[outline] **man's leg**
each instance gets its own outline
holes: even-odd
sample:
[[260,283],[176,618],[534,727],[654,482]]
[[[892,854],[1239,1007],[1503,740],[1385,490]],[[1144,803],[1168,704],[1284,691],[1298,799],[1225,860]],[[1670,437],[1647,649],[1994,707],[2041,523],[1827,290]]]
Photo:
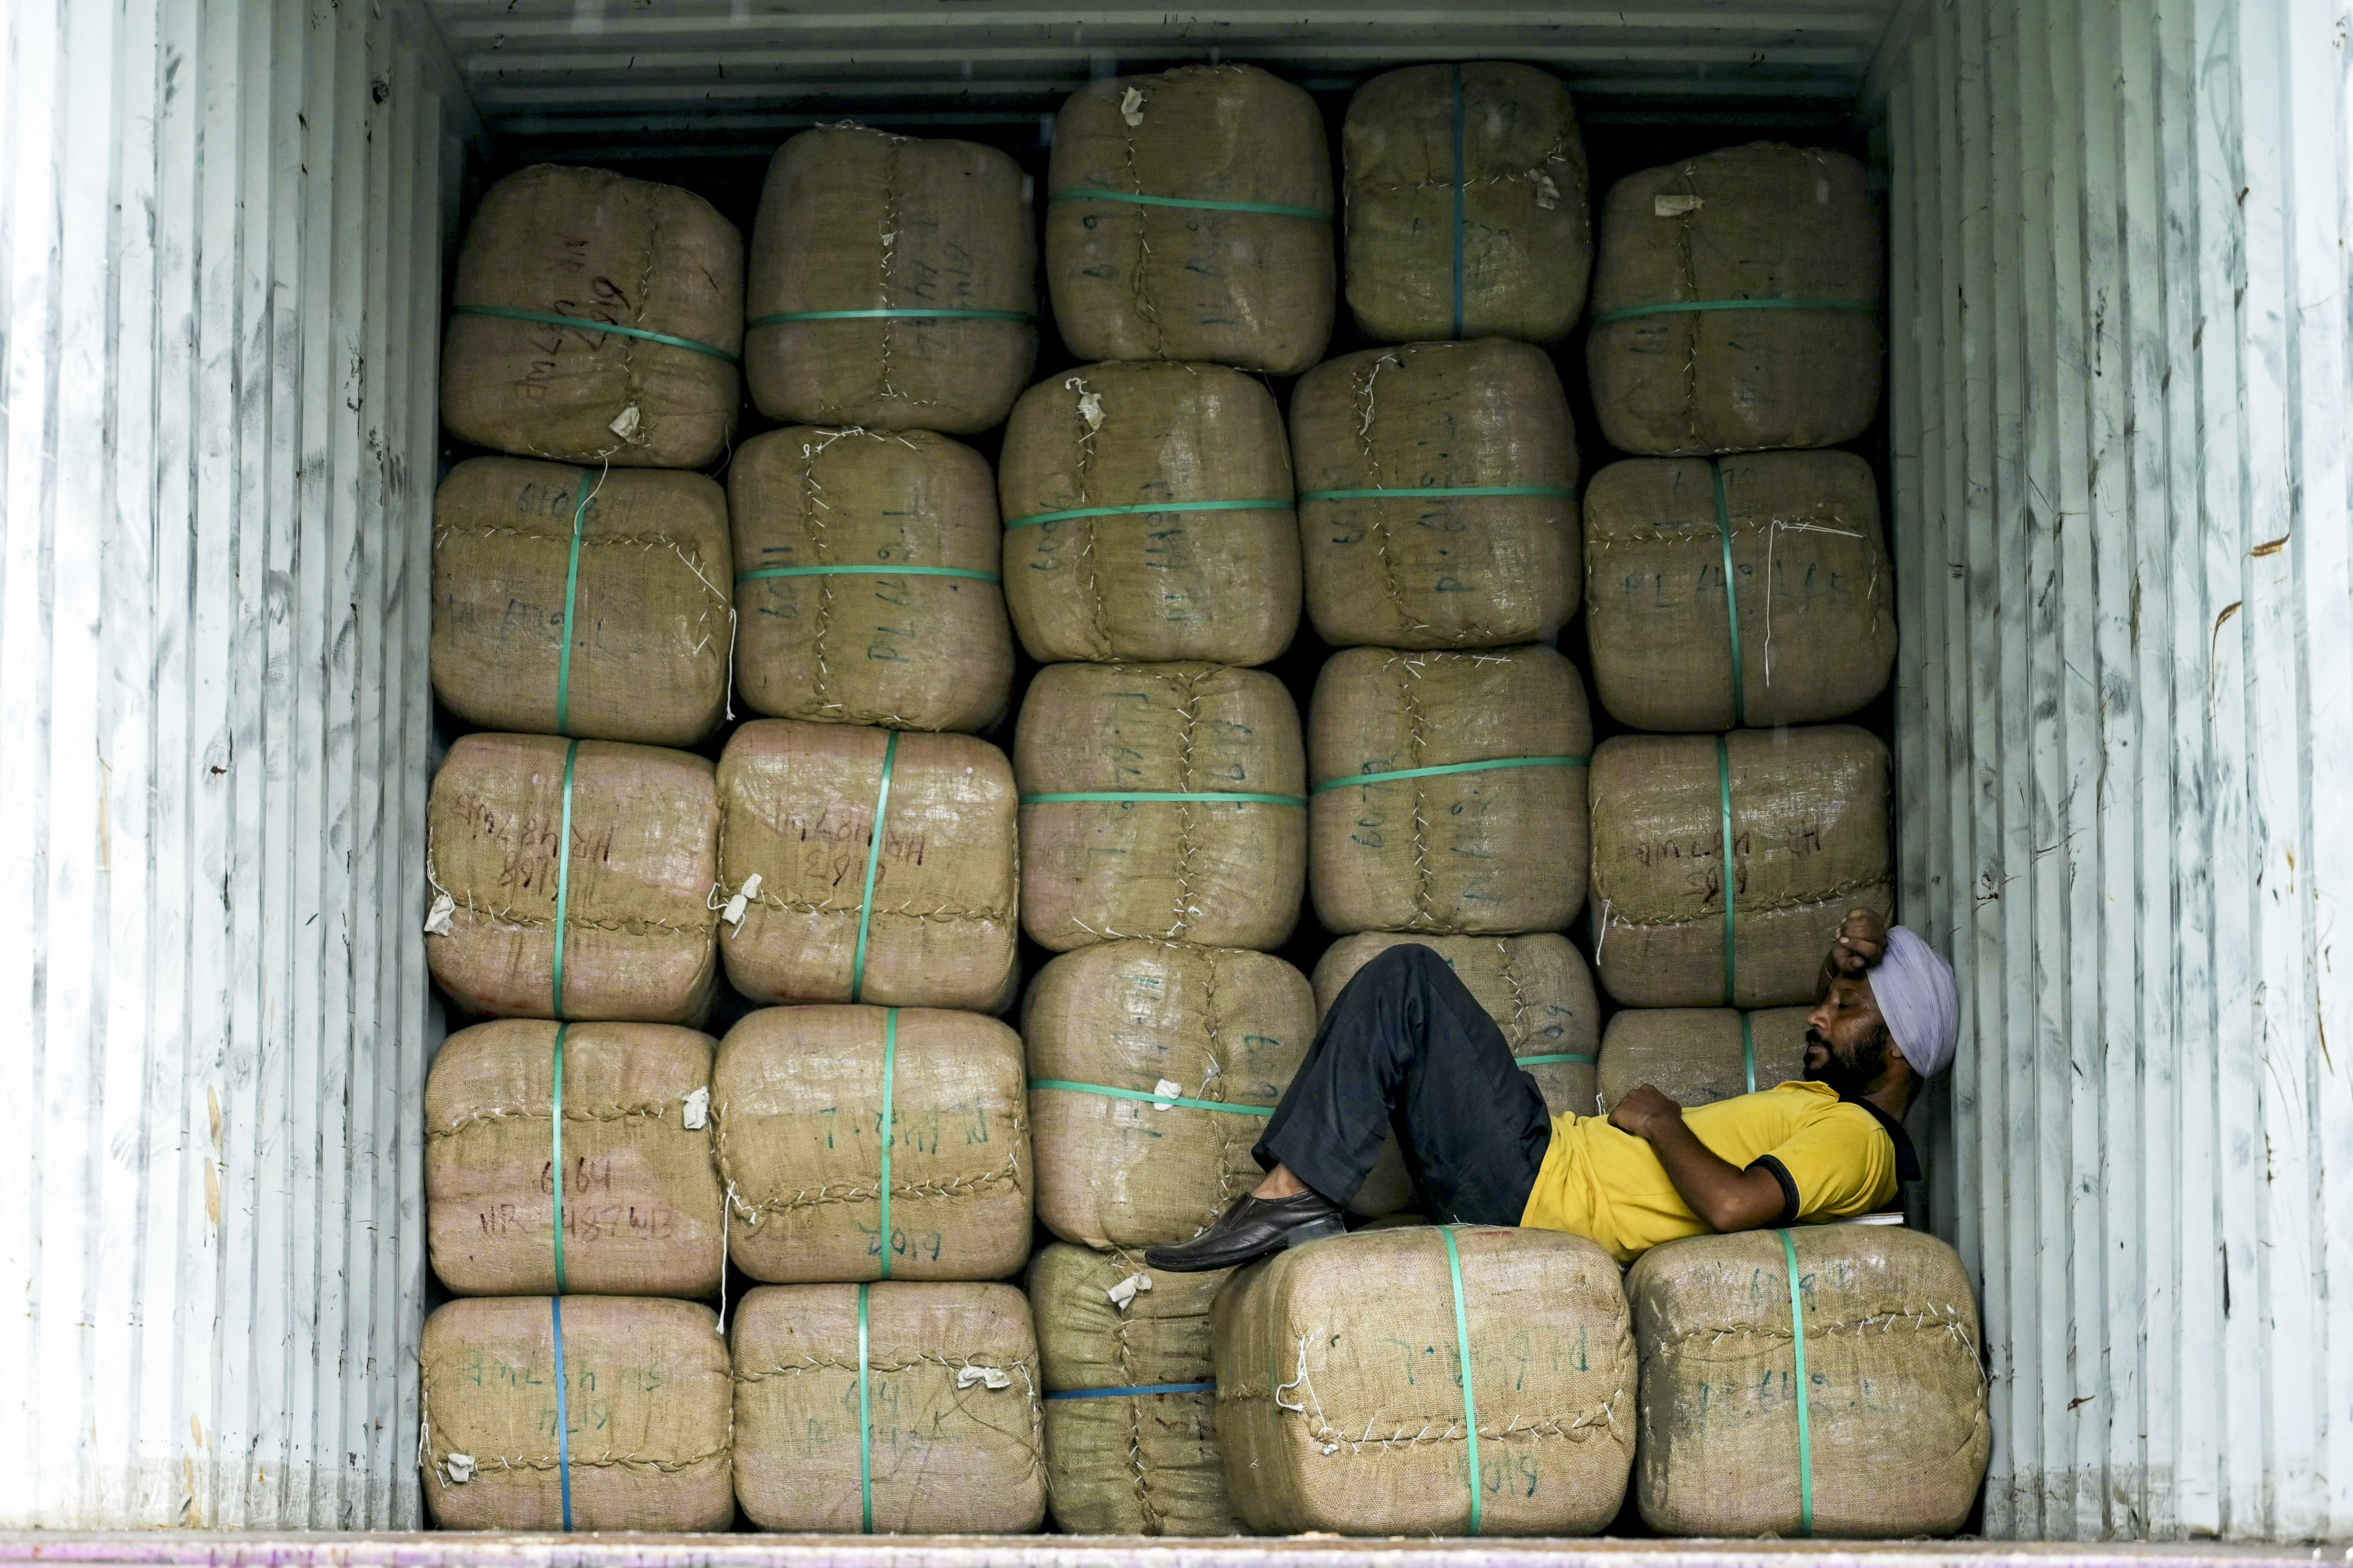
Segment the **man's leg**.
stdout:
[[1550,1119],[1534,1079],[1518,1067],[1493,1020],[1435,951],[1414,943],[1387,950],[1360,970],[1334,1003],[1304,1061],[1252,1153],[1263,1169],[1284,1165],[1308,1187],[1345,1205],[1371,1170],[1391,1130],[1397,1132],[1416,1186],[1440,1219],[1516,1226],[1549,1142]]

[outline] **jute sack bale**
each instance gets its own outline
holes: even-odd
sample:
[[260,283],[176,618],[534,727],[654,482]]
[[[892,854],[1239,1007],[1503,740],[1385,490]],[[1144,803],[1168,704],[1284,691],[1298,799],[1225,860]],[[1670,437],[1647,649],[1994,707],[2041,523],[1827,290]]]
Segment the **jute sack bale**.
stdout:
[[1410,67],[1375,77],[1352,95],[1343,132],[1347,300],[1360,330],[1369,338],[1396,342],[1489,335],[1542,343],[1565,337],[1581,312],[1592,261],[1587,161],[1567,88],[1548,72],[1519,64],[1484,61]]
[[1686,1109],[1765,1089],[1804,1077],[1808,1007],[1795,1006],[1742,1012],[1729,1008],[1628,1008],[1615,1014],[1603,1036],[1597,1085],[1601,1105],[1611,1110],[1625,1094],[1648,1082]]
[[885,1283],[868,1285],[804,1285],[754,1288],[743,1298],[734,1322],[736,1487],[745,1515],[766,1530],[848,1533],[995,1534],[1030,1532],[1044,1520],[1046,1499],[1038,1391],[1038,1353],[1027,1301],[1017,1289],[1002,1283]]
[[1021,789],[1022,920],[1029,937],[1054,952],[1127,936],[1271,951],[1287,941],[1296,923],[1306,872],[1305,769],[1295,707],[1281,681],[1265,673],[1197,662],[1144,666],[1058,665],[1040,671],[1029,687],[1018,721],[1014,767]]
[[429,1316],[421,1341],[424,1491],[435,1525],[446,1530],[699,1531],[729,1530],[733,1521],[731,1406],[733,1394],[728,1352],[711,1309],[687,1301],[596,1296],[460,1299]]
[[1170,1245],[1190,1239],[1264,1175],[1250,1153],[1314,1038],[1314,1000],[1306,978],[1283,960],[1255,952],[1155,942],[1121,941],[1082,948],[1051,960],[1030,984],[1022,1017],[1038,1165],[1039,1217],[1060,1237],[1092,1247]]
[[738,450],[728,474],[742,625],[736,647],[737,680],[748,704],[769,716],[927,731],[978,731],[998,720],[1008,704],[1013,667],[1012,637],[999,582],[1001,547],[993,479],[986,460],[968,447],[930,432],[881,433],[797,426],[755,437]]
[[[718,1293],[722,1275],[721,1199],[708,1117],[713,1040],[698,1031],[663,1026],[512,1020],[482,1024],[449,1036],[434,1057],[425,1089],[426,1173],[431,1258],[435,1274],[459,1295],[572,1293],[703,1298]],[[561,1142],[560,1185],[552,1162]]]
[[434,779],[428,803],[427,875],[438,895],[426,926],[426,951],[434,981],[467,1011],[496,1016],[586,1018],[603,1021],[699,1024],[711,1004],[718,968],[712,896],[718,871],[719,810],[712,763],[700,756],[659,748],[538,735],[474,733],[455,742]]
[[742,725],[731,738],[719,763],[721,897],[728,900],[721,943],[730,982],[748,997],[765,1003],[852,1001],[1000,1012],[1018,989],[1016,804],[1012,771],[998,749],[975,738],[765,719]]
[[999,425],[1030,373],[1037,348],[1036,244],[1026,176],[1009,154],[974,142],[908,137],[846,124],[812,128],[789,139],[771,160],[754,227],[745,291],[744,367],[753,400],[763,414],[782,421],[974,434]]
[[[1891,566],[1883,544],[1875,477],[1864,460],[1848,452],[1784,452],[1719,459],[1630,459],[1596,474],[1587,494],[1586,586],[1593,676],[1601,704],[1622,723],[1651,731],[1703,731],[1823,721],[1853,713],[1885,688],[1895,651]],[[1725,588],[1726,551],[1732,563],[1731,596]]]
[[720,1179],[732,1194],[731,1257],[751,1278],[778,1283],[881,1279],[999,1279],[1018,1269],[1031,1241],[1031,1166],[1020,1039],[1005,1024],[969,1013],[924,1008],[823,1005],[756,1010],[736,1024],[721,1045],[712,1083]]
[[1203,360],[1285,375],[1303,371],[1323,356],[1335,314],[1334,195],[1323,115],[1309,94],[1250,65],[1194,65],[1155,75],[1098,80],[1067,99],[1053,131],[1046,234],[1047,271],[1057,326],[1073,354],[1094,360]]
[[[1602,214],[1587,353],[1598,417],[1609,444],[1630,454],[1679,456],[1838,445],[1863,434],[1877,411],[1883,366],[1878,319],[1883,294],[1882,237],[1862,164],[1838,152],[1755,142],[1627,176],[1611,187]],[[1823,302],[1817,306],[1738,306],[1750,300]]]
[[1208,1319],[1211,1300],[1231,1271],[1194,1274],[1148,1271],[1140,1252],[1104,1252],[1053,1242],[1032,1257],[1026,1283],[1043,1363],[1045,1452],[1050,1511],[1063,1531],[1073,1534],[1197,1537],[1241,1533],[1229,1504],[1215,1425],[1216,1397]]
[[[1465,1226],[1381,1229],[1297,1247],[1238,1273],[1211,1307],[1220,1437],[1233,1506],[1247,1526],[1265,1534],[1323,1531],[1356,1535],[1534,1536],[1596,1533],[1618,1514],[1634,1453],[1635,1353],[1618,1265],[1595,1243],[1563,1232]],[[1476,1473],[1469,1436],[1474,1422],[1478,1436]]]
[[1290,456],[1275,400],[1261,382],[1214,364],[1090,364],[1029,389],[1016,405],[1005,436],[998,480],[1005,526],[1002,560],[1008,607],[1024,647],[1039,662],[1203,659],[1247,668],[1273,659],[1290,645],[1299,619],[1303,583]]
[[1326,643],[1409,648],[1482,647],[1550,640],[1575,611],[1580,548],[1577,500],[1578,460],[1565,395],[1546,354],[1529,344],[1485,340],[1370,350],[1327,362],[1299,380],[1292,402],[1292,443],[1300,488],[1299,513],[1310,618]]
[[[1704,736],[1621,735],[1603,743],[1594,754],[1590,905],[1595,912],[1597,966],[1601,985],[1620,1004],[1632,1007],[1774,1006],[1810,1004],[1822,959],[1850,907],[1892,910],[1888,756],[1883,743],[1862,729],[1834,725]],[[1723,868],[1727,816],[1734,864],[1732,909],[1727,919]]]
[[[1687,1238],[1653,1248],[1633,1265],[1627,1279],[1641,1359],[1639,1506],[1650,1526],[1668,1535],[1894,1538],[1950,1534],[1964,1523],[1988,1466],[1989,1433],[1978,1315],[1966,1269],[1949,1246],[1927,1235],[1883,1225],[1835,1225]],[[1803,1513],[1799,1405],[1792,1390],[1802,1391],[1810,1438],[1811,1519]],[[1803,1362],[1792,1335],[1792,1276],[1803,1308]]]
[[435,495],[431,664],[434,689],[459,718],[484,728],[678,746],[697,744],[718,724],[725,707],[732,614],[728,508],[719,485],[700,474],[618,469],[608,472],[509,458],[481,458],[457,464]]
[[1333,932],[1512,933],[1565,929],[1584,901],[1587,858],[1586,762],[1592,732],[1581,680],[1570,662],[1548,647],[1534,645],[1486,652],[1401,653],[1371,647],[1341,651],[1324,665],[1310,704],[1311,885],[1317,917]]
[[701,468],[720,458],[733,429],[741,395],[736,359],[743,337],[744,255],[741,236],[709,203],[685,190],[595,169],[541,164],[501,179],[485,194],[459,256],[442,364],[441,422],[460,440],[514,455],[619,467]]

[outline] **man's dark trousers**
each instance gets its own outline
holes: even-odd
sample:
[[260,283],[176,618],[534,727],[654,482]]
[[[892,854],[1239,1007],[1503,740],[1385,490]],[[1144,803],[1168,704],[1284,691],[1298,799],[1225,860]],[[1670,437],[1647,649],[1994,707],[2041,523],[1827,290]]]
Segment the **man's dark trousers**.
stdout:
[[1419,944],[1401,944],[1383,952],[1356,974],[1334,1003],[1306,1058],[1252,1153],[1263,1169],[1282,1163],[1314,1191],[1345,1204],[1373,1168],[1388,1131],[1396,1131],[1417,1192],[1434,1218],[1478,1224],[1517,1226],[1550,1140],[1551,1120],[1534,1078],[1518,1068],[1499,1028],[1437,952]]

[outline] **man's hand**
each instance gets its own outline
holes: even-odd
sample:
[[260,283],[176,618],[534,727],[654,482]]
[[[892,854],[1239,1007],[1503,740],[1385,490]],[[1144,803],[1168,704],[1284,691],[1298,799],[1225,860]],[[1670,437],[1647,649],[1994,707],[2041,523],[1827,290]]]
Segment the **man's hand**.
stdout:
[[1609,1119],[1612,1126],[1637,1137],[1650,1139],[1656,1126],[1665,1121],[1680,1121],[1683,1114],[1682,1107],[1651,1085],[1645,1083],[1624,1096],[1611,1110]]
[[1879,962],[1886,950],[1888,925],[1884,916],[1873,910],[1858,906],[1849,910],[1826,958],[1826,967],[1838,975],[1858,975]]

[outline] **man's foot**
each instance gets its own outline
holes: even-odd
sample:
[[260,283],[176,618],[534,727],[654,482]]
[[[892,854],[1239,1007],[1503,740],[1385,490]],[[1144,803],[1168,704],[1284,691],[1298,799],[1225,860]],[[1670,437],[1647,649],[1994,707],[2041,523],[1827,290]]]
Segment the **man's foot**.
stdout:
[[1246,1194],[1237,1199],[1212,1226],[1187,1242],[1147,1248],[1145,1258],[1150,1268],[1176,1272],[1207,1272],[1249,1264],[1295,1245],[1345,1233],[1342,1207],[1310,1189],[1286,1198],[1266,1199]]

